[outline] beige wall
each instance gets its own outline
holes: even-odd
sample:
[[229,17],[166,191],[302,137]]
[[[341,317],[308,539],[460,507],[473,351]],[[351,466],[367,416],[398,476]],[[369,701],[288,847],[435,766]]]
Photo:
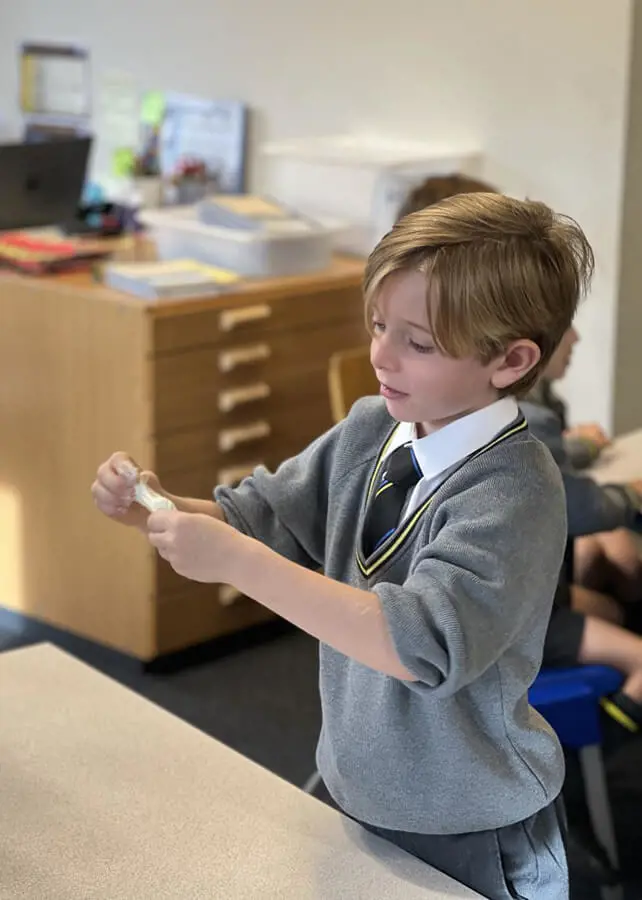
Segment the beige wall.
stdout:
[[0,108],[16,125],[16,46],[19,39],[56,38],[87,43],[92,49],[95,82],[106,69],[120,68],[136,76],[142,88],[170,88],[208,95],[243,97],[259,111],[259,136],[278,139],[359,129],[485,148],[488,157],[486,175],[505,190],[546,200],[581,221],[595,246],[599,266],[592,296],[579,317],[583,340],[565,387],[576,419],[597,419],[609,426],[614,409],[613,368],[618,278],[620,201],[623,171],[631,0],[396,0],[331,0],[315,5],[293,0],[214,2],[208,0],[111,0],[105,5],[78,0],[19,0],[0,4]]
[[622,211],[619,283],[619,294],[617,310],[613,400],[614,409],[613,416],[616,432],[623,432],[642,426],[642,11],[636,3],[632,27],[629,85],[629,98]]

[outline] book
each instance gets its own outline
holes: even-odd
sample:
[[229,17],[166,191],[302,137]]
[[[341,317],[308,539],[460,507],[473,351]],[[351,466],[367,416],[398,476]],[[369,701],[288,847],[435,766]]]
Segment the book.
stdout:
[[111,288],[148,300],[173,299],[187,299],[214,295],[228,289],[240,280],[240,276],[232,271],[199,263],[192,259],[160,262],[115,263],[106,266],[103,273],[103,282]]
[[68,239],[61,239],[58,235],[50,234],[44,231],[35,231],[31,233],[18,231],[19,232],[4,232],[0,237],[0,263],[23,272],[34,274],[68,271],[72,269],[89,265],[96,260],[107,256],[111,250],[108,246],[97,241],[87,241]]
[[203,224],[234,229],[266,231],[271,234],[290,234],[310,231],[318,227],[312,220],[299,214],[270,198],[257,195],[244,194],[240,195],[220,194],[208,197],[199,203],[198,208],[199,219]]

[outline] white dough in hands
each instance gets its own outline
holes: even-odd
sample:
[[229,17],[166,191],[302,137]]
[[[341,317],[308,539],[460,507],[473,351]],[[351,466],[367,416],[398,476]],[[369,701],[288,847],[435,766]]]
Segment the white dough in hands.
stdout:
[[161,510],[176,510],[175,504],[166,497],[161,495],[148,486],[145,482],[138,481],[135,486],[135,499],[138,504],[142,506],[150,512]]

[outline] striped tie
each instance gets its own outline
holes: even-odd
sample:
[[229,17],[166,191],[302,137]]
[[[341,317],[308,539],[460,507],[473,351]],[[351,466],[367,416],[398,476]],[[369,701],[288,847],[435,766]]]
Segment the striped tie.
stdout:
[[363,530],[363,547],[366,558],[372,555],[395,531],[399,523],[408,492],[415,486],[423,475],[410,443],[406,443],[392,452],[382,465],[382,472],[375,485],[366,512]]

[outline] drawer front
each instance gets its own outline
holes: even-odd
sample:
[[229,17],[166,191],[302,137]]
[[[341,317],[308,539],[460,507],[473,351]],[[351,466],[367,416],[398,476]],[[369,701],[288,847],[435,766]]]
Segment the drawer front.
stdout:
[[[231,604],[227,604],[225,586],[196,584],[183,581],[183,592],[170,598],[159,598],[156,611],[157,618],[156,639],[158,655],[179,650],[213,638],[232,633],[275,618],[274,613],[244,597]],[[222,591],[224,603],[220,602],[219,595]]]
[[158,358],[154,363],[155,433],[161,435],[177,430],[213,424],[221,428],[253,421],[275,410],[290,406],[306,398],[318,400],[320,383],[327,394],[327,369],[330,356],[336,351],[364,342],[364,331],[360,324],[345,324],[339,327],[327,326],[311,332],[276,335],[260,341],[241,343],[227,348],[213,347],[198,348],[178,354]]
[[273,296],[260,294],[255,298],[250,294],[222,297],[217,308],[168,317],[158,317],[154,323],[154,343],[156,356],[196,347],[234,344],[244,341],[254,341],[279,332],[287,332],[314,327],[322,321],[326,323],[348,321],[363,323],[363,305],[360,285],[356,283],[352,286],[333,289],[326,288],[297,296]]
[[[318,383],[318,392],[308,395],[311,399],[272,409],[240,425],[237,445],[228,449],[222,449],[222,438],[237,428],[219,428],[215,424],[164,435],[158,438],[155,451],[155,469],[163,482],[175,473],[206,467],[212,471],[217,472],[255,460],[268,460],[276,464],[294,453],[298,452],[333,425],[323,373],[318,373],[316,379]],[[253,425],[268,425],[269,432],[262,437],[258,427],[254,432]],[[169,482],[166,487],[174,492]]]

